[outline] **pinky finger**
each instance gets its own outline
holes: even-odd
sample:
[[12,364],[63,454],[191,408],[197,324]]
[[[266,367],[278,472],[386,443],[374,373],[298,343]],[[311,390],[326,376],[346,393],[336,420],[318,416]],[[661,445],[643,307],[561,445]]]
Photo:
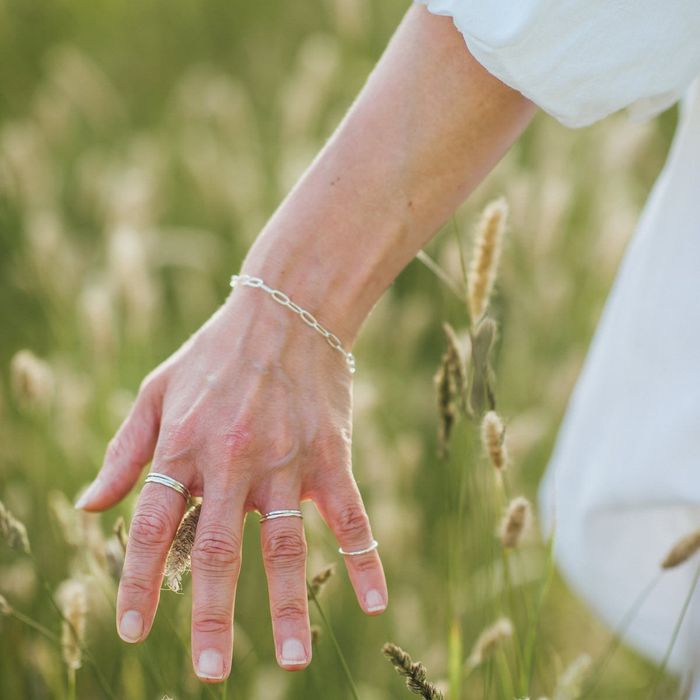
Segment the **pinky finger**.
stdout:
[[332,484],[328,484],[314,500],[321,515],[333,532],[343,552],[360,552],[369,549],[363,553],[343,555],[349,576],[361,608],[368,614],[377,614],[383,612],[388,603],[388,592],[382,564],[376,547],[372,547],[374,542],[368,517],[357,485],[351,473],[345,471],[339,484],[335,479]]

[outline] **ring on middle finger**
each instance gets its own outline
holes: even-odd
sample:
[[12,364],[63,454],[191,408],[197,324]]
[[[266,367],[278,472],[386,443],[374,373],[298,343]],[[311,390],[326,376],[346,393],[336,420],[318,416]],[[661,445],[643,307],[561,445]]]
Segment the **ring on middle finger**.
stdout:
[[271,520],[284,517],[294,517],[303,518],[302,510],[296,509],[280,509],[276,510],[273,510],[263,514],[259,521],[261,523],[267,520]]

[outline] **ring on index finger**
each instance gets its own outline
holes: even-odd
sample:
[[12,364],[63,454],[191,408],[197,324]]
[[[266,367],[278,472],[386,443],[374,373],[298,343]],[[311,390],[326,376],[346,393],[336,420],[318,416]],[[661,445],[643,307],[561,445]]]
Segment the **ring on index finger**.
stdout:
[[188,488],[181,482],[165,474],[154,472],[150,472],[143,483],[157,483],[169,487],[184,497],[186,502],[189,502],[191,498],[191,494]]

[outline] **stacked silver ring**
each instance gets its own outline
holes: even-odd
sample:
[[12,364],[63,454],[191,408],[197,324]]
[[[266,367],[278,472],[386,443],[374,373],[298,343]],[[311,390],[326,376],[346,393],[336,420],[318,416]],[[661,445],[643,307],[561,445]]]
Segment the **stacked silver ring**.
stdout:
[[264,514],[259,520],[260,523],[269,520],[285,517],[297,517],[303,519],[303,515],[300,509],[280,509],[278,510],[274,510]]
[[183,484],[170,476],[160,473],[150,472],[143,483],[155,483],[166,486],[174,490],[182,496],[188,503],[191,496],[189,489]]

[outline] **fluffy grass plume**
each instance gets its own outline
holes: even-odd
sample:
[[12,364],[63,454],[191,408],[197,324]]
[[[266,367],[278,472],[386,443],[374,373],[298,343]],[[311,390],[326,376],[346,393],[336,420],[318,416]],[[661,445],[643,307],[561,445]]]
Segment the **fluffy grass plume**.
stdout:
[[510,620],[504,617],[499,619],[493,624],[484,630],[478,638],[466,662],[467,667],[474,668],[480,665],[485,661],[505,642],[513,636],[513,626]]
[[410,691],[421,696],[427,700],[444,700],[444,695],[439,691],[435,685],[427,681],[427,672],[425,666],[419,662],[413,662],[409,654],[395,644],[388,642],[382,648],[383,654],[390,660],[396,671],[406,679],[406,684]]
[[509,503],[504,517],[501,523],[499,534],[502,545],[506,548],[514,548],[519,545],[523,534],[530,522],[532,511],[529,501],[524,497],[520,496],[515,498]]
[[30,351],[25,349],[16,353],[11,360],[10,370],[13,393],[18,404],[29,409],[46,409],[51,401],[54,389],[54,383],[53,372],[47,363],[37,357]]
[[503,198],[499,198],[488,204],[483,213],[478,225],[474,249],[469,269],[467,290],[468,294],[468,301],[472,324],[475,326],[482,317],[487,309],[497,274],[501,255],[503,238],[506,226],[508,211],[507,201]]
[[82,646],[85,636],[85,632],[87,609],[87,598],[85,586],[81,580],[72,578],[64,582],[58,590],[57,597],[63,617],[61,640],[62,655],[66,666],[72,670],[78,670],[82,664]]
[[167,586],[174,592],[180,592],[182,588],[182,578],[191,568],[191,553],[195,538],[196,530],[201,511],[201,503],[189,509],[183,518],[175,537],[167,558],[165,570],[165,578]]
[[683,537],[673,546],[660,565],[664,569],[669,569],[674,568],[682,564],[695,554],[700,548],[700,529]]
[[29,554],[30,552],[30,546],[26,526],[20,521],[6,508],[4,504],[0,501],[0,537],[13,549]]
[[505,427],[501,418],[495,411],[488,411],[484,416],[481,426],[481,440],[485,451],[494,467],[500,471],[506,468],[508,459],[507,449],[505,443]]
[[552,700],[578,700],[581,696],[583,685],[592,665],[592,658],[587,654],[582,654],[573,661],[565,670],[559,678]]

